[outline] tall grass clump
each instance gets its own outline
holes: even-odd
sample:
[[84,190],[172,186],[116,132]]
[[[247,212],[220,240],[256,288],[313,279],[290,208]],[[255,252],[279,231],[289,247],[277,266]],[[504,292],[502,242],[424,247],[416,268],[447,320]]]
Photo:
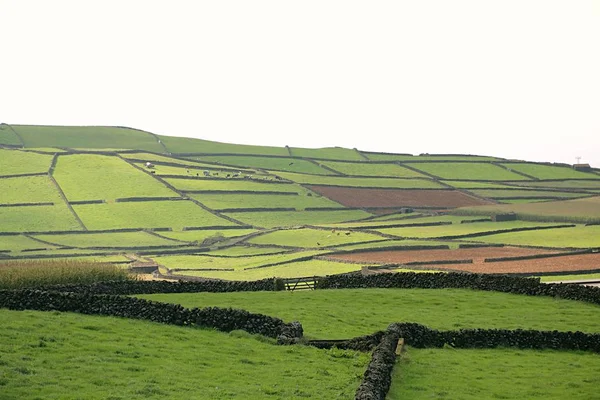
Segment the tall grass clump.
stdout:
[[131,278],[127,271],[113,264],[82,260],[21,260],[17,261],[4,261],[0,262],[0,289],[15,289],[48,285],[61,284],[84,284],[102,281],[126,280]]

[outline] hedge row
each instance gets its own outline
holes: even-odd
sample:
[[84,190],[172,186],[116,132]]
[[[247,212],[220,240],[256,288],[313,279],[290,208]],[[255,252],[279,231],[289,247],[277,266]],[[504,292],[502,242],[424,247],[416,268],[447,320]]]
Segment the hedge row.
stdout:
[[15,310],[31,310],[73,312],[91,315],[103,315],[145,320],[166,324],[205,327],[213,328],[227,332],[240,329],[253,334],[259,334],[276,339],[283,344],[294,343],[302,337],[302,325],[297,322],[286,324],[280,319],[260,314],[256,314],[243,310],[228,308],[209,307],[201,309],[195,308],[189,309],[177,304],[164,303],[129,297],[110,295],[96,295],[88,293],[56,292],[27,289],[10,291],[6,290],[0,291],[0,307]]
[[220,212],[286,212],[293,211],[291,212],[298,211],[294,208],[286,207],[256,207],[254,208],[229,208],[215,209],[215,211]]
[[79,201],[69,201],[69,204],[73,205],[77,205],[96,204],[102,204],[106,203],[105,200],[81,200]]
[[493,244],[483,243],[462,243],[457,247],[461,248],[465,248],[467,249],[474,248],[478,248],[497,247],[505,247],[505,245],[500,243]]
[[37,206],[52,206],[55,204],[52,202],[38,202],[34,203],[20,203],[4,204],[0,204],[0,207],[18,207]]
[[513,347],[523,349],[579,350],[600,353],[600,334],[594,333],[549,331],[492,329],[468,329],[440,331],[415,323],[397,323],[389,326],[388,330],[393,331],[403,338],[406,344],[418,348],[428,348],[433,347],[440,348],[447,345],[457,348],[484,348]]
[[120,202],[139,202],[160,201],[181,201],[185,200],[184,198],[180,197],[174,197],[170,196],[172,197],[137,197],[119,198],[115,199],[115,202],[119,203]]
[[355,396],[355,400],[372,400],[376,399],[384,400],[390,388],[392,379],[392,373],[396,358],[396,348],[400,337],[397,331],[392,330],[388,330],[383,336],[380,342],[373,352],[371,360],[364,374],[363,380],[357,390]]
[[322,349],[328,349],[335,348],[347,350],[363,351],[364,352],[373,350],[381,341],[385,333],[384,331],[379,331],[373,334],[361,336],[347,340],[312,340],[307,342],[308,345]]
[[341,275],[336,275],[320,278],[316,284],[316,289],[355,288],[425,288],[429,289],[450,288],[464,288],[477,290],[494,291],[535,296],[546,296],[587,302],[600,305],[600,288],[573,284],[558,284],[540,283],[539,278],[529,278],[517,276],[486,274],[475,274],[455,272],[424,273],[410,272],[400,272],[396,273],[369,275],[364,276],[359,273],[352,273]]

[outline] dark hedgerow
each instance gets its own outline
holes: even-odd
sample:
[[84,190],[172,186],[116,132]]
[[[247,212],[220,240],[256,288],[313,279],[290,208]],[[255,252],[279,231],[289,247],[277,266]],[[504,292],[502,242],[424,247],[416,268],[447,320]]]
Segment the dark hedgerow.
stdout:
[[380,342],[373,352],[371,360],[364,374],[363,380],[356,392],[355,400],[384,400],[390,388],[392,379],[392,372],[396,358],[396,349],[399,339],[398,331],[388,330],[383,336]]

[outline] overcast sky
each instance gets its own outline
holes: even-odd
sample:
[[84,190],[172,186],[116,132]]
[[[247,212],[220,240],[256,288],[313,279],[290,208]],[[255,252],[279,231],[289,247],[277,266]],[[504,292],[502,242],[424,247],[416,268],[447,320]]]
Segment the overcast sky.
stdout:
[[26,124],[131,126],[161,134],[194,137],[227,142],[311,147],[340,146],[378,151],[406,153],[472,153],[530,160],[575,163],[577,157],[600,168],[600,0],[399,1],[255,0],[231,1],[55,1],[0,0],[0,122]]

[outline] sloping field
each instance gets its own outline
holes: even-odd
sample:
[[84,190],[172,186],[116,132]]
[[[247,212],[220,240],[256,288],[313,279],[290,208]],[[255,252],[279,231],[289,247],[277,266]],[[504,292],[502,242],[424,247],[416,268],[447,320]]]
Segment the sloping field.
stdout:
[[0,250],[3,251],[8,250],[16,253],[28,249],[51,248],[54,246],[41,244],[41,243],[22,235],[14,235],[9,236],[0,236]]
[[490,163],[472,163],[452,162],[440,163],[435,161],[430,163],[406,163],[414,168],[428,173],[443,179],[487,180],[494,181],[527,180],[524,176],[512,172]]
[[375,207],[387,208],[396,207],[412,207],[416,208],[423,207],[455,208],[470,205],[476,205],[489,204],[490,202],[474,197],[458,191],[450,190],[402,190],[334,187],[311,185],[310,189],[339,203],[347,207]]
[[167,178],[166,181],[178,189],[184,191],[245,191],[268,192],[298,192],[302,189],[298,185],[287,183],[267,183],[258,181],[242,179],[221,180],[211,179],[181,179]]
[[172,246],[182,244],[177,242],[155,236],[145,232],[95,233],[66,234],[36,235],[35,238],[45,241],[64,246],[85,248],[94,247],[108,247],[112,248],[127,247],[162,246]]
[[52,155],[46,154],[40,154],[31,152],[15,150],[0,149],[0,175],[3,176],[19,174],[40,173],[46,173],[50,167],[52,159]]
[[202,194],[191,194],[190,197],[196,199],[208,207],[218,210],[228,209],[253,208],[293,208],[297,210],[303,210],[307,208],[332,207],[336,207],[343,208],[340,204],[321,196],[308,196],[304,193],[296,195],[254,194],[220,193],[218,194],[204,193]]
[[[530,187],[551,188],[578,189],[600,189],[600,180],[562,180],[558,181],[540,181],[518,182],[514,182],[510,184],[521,186],[525,185]],[[599,174],[594,176],[600,178]],[[593,175],[589,174],[593,177]]]
[[22,145],[22,143],[18,136],[14,132],[8,125],[2,123],[0,126],[0,144],[20,146]]
[[291,158],[275,157],[243,156],[226,156],[205,156],[191,158],[196,161],[218,163],[237,166],[244,168],[257,168],[269,170],[285,171],[311,174],[328,175],[334,175],[334,173],[320,167],[316,164],[312,162],[300,159]]
[[276,245],[296,247],[305,247],[310,248],[336,246],[358,242],[364,242],[375,241],[385,239],[380,236],[368,233],[358,232],[332,230],[326,230],[302,228],[301,229],[281,230],[264,234],[250,239],[248,243],[267,245]]
[[[145,166],[145,163],[136,163],[136,165],[147,170],[156,175],[175,175],[192,178],[197,177],[205,177],[205,171],[208,171],[210,177],[214,178],[221,177],[226,177],[229,173],[230,177],[239,172],[240,170],[208,164],[194,163],[190,162],[190,165],[178,167],[167,165],[156,165],[149,169]],[[254,172],[247,171],[254,174]]]
[[412,170],[396,164],[377,164],[365,162],[357,162],[351,163],[347,162],[327,161],[319,161],[319,163],[333,169],[346,175],[355,176],[370,176],[389,177],[412,178],[427,178],[426,176]]
[[59,156],[54,174],[55,178],[70,201],[103,199],[108,200],[130,197],[178,197],[176,193],[146,174],[136,169],[124,161],[116,157],[84,154],[86,155],[77,155]]
[[153,135],[147,132],[129,128],[119,127],[111,127],[91,126],[87,127],[65,126],[44,126],[22,125],[11,125],[23,139],[26,147],[59,147],[84,148],[129,149],[135,149],[159,152],[165,152],[165,150]]
[[502,164],[510,169],[521,172],[539,179],[600,179],[600,176],[590,173],[581,172],[565,166],[558,166],[529,163],[508,163],[510,164]]
[[532,219],[554,221],[566,221],[585,222],[600,221],[600,196],[580,199],[555,201],[539,203],[498,205],[482,206],[461,209],[456,211],[460,213],[472,215],[491,215],[499,213],[515,212],[520,219]]
[[333,210],[331,211],[299,211],[241,212],[227,212],[226,215],[247,224],[266,228],[303,225],[314,225],[328,223],[333,223],[357,220],[371,216],[371,214],[361,210]]
[[277,172],[276,175],[281,177],[301,184],[320,185],[328,185],[352,187],[366,187],[399,188],[442,188],[443,186],[432,180],[418,179],[371,178],[349,177],[327,176],[308,175],[283,172]]
[[477,237],[476,240],[480,242],[491,243],[501,243],[519,245],[538,246],[542,247],[589,248],[600,247],[600,226],[584,226],[583,225],[570,228],[552,229],[532,231],[520,232],[501,233],[488,236]]
[[0,179],[0,204],[8,204],[29,203],[46,202],[59,203],[63,202],[56,187],[47,176],[26,176],[28,177],[8,178]]
[[80,230],[82,229],[75,218],[69,211],[67,207],[63,202],[52,206],[30,206],[8,207],[0,207],[0,231],[5,232],[63,231],[68,230]]
[[137,202],[94,204],[74,205],[73,207],[88,229],[93,230],[128,228],[145,228],[172,227],[179,230],[187,226],[228,226],[236,224],[214,215],[189,201],[150,201],[148,202]]
[[557,198],[573,198],[590,196],[590,193],[578,193],[554,191],[532,190],[504,189],[497,190],[483,189],[470,190],[471,192],[476,194],[479,196],[496,199],[502,199],[518,197],[524,197],[536,199],[552,197]]
[[[509,189],[514,187],[512,186],[506,185],[499,182],[488,182],[470,181],[450,180],[446,180],[442,183],[461,189],[491,189],[498,188]],[[526,182],[519,182],[519,185],[525,186],[529,186],[529,182],[533,182],[531,180]]]
[[246,145],[226,143],[197,139],[157,135],[170,153],[179,153],[183,154],[188,153],[211,154],[243,154],[270,155],[289,156],[288,152],[286,148],[280,147]]
[[319,159],[342,160],[362,160],[364,159],[356,150],[339,147],[315,148],[317,149],[305,148],[300,148],[292,147],[290,150],[291,155],[295,157],[302,157]]
[[403,154],[381,153],[368,152],[362,151],[361,153],[365,155],[369,160],[378,161],[490,161],[499,160],[499,158],[485,156],[469,155],[441,155],[429,154],[415,155]]
[[159,232],[159,235],[169,238],[182,241],[191,242],[196,242],[201,243],[208,238],[224,238],[244,236],[257,231],[253,229],[223,229],[219,230],[194,230],[188,231],[166,232]]

